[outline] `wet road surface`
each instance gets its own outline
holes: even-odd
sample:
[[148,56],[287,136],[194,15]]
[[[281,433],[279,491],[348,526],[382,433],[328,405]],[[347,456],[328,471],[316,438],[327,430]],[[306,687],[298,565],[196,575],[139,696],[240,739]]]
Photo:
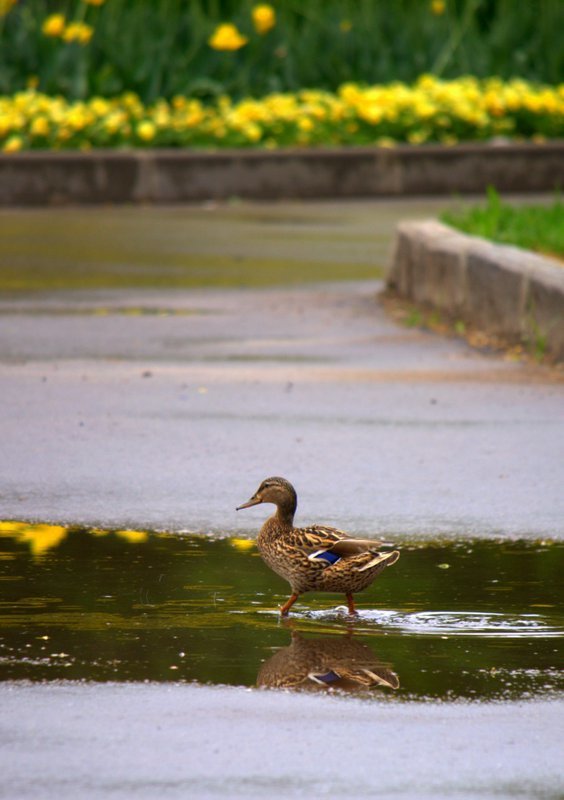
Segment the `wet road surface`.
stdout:
[[[300,499],[299,522],[319,521],[368,535],[563,536],[564,375],[471,350],[464,342],[397,325],[385,314],[377,296],[383,284],[365,278],[384,274],[395,220],[432,214],[449,203],[436,201],[237,205],[225,207],[8,211],[1,214],[0,282],[6,289],[0,301],[1,484],[3,517],[199,531],[257,530],[262,512],[232,513],[266,475],[281,474],[294,482]],[[267,264],[276,257],[286,269],[272,275]],[[294,289],[277,285],[302,280]],[[63,278],[72,289],[57,288]],[[321,275],[334,282],[319,285]]]
[[[195,209],[99,209],[87,211],[3,212],[0,318],[1,461],[0,476],[2,518],[248,537],[258,531],[266,510],[233,511],[269,473],[291,478],[299,493],[298,523],[323,522],[360,534],[413,542],[497,537],[535,541],[564,539],[564,385],[562,374],[471,349],[463,342],[395,324],[377,301],[394,219],[432,214],[440,204],[374,202]],[[364,704],[358,700],[175,685],[33,685],[10,681],[1,685],[3,714],[0,756],[5,797],[252,796],[372,796],[379,791],[405,797],[559,796],[564,786],[555,743],[562,741],[562,699],[492,704]],[[507,610],[502,591],[496,601],[500,614]]]
[[[291,479],[299,494],[298,524],[317,521],[368,535],[563,536],[562,470],[564,442],[564,381],[549,371],[473,351],[463,342],[396,325],[385,315],[376,298],[381,285],[375,282],[295,289],[195,290],[186,293],[133,290],[18,300],[19,313],[12,314],[4,301],[0,318],[3,459],[0,465],[3,517],[199,531],[256,531],[265,515],[259,508],[237,514],[233,511],[268,475],[279,474]],[[127,307],[161,309],[164,315],[122,313]],[[73,313],[49,313],[63,304]],[[105,314],[88,313],[92,307],[105,309]]]
[[351,798],[394,797],[433,800],[440,798],[503,800],[511,798],[559,798],[564,788],[561,763],[562,705],[544,701],[501,704],[364,704],[359,700],[304,696],[268,691],[151,684],[25,685],[17,687],[0,684],[2,711],[2,781],[5,797],[20,798],[187,798]]

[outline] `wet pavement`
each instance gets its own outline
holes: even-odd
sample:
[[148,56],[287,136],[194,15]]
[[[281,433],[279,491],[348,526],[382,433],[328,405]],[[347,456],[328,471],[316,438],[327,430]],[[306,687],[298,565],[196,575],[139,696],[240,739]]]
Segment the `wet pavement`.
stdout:
[[518,797],[556,800],[562,796],[562,705],[546,701],[500,704],[430,704],[372,705],[353,699],[333,699],[265,691],[154,684],[72,684],[0,685],[2,709],[2,781],[5,797],[16,798],[190,798],[353,798],[394,797],[433,800],[441,798],[500,800]]
[[[557,653],[560,627],[558,581],[564,532],[564,377],[562,373],[471,349],[466,343],[393,323],[377,300],[394,219],[429,215],[446,202],[382,202],[197,208],[3,212],[0,262],[1,518],[6,521],[1,547],[3,712],[0,752],[5,797],[250,796],[372,796],[379,791],[410,797],[558,796],[564,785],[554,748],[562,735]],[[234,510],[271,473],[291,478],[299,494],[298,523],[324,522],[364,536],[384,536],[404,547],[402,558],[363,600],[353,637],[336,609],[339,598],[311,595],[296,609],[297,632],[280,627],[272,610],[287,588],[241,545],[259,529],[266,509]],[[280,677],[281,664],[306,642],[331,654],[338,635],[375,654],[371,664],[383,681],[370,699],[292,695],[237,688]],[[31,533],[23,534],[25,520],[118,529],[125,535]],[[139,573],[139,555],[165,546],[147,528],[168,532],[167,554],[158,584]],[[134,685],[12,682],[67,677],[90,680],[137,680]],[[351,779],[319,741],[353,759]],[[231,689],[177,685],[177,681],[232,683]],[[197,561],[213,570],[201,578],[190,574]],[[253,571],[246,589],[240,584],[249,564]],[[499,702],[466,705],[472,696]],[[238,630],[230,647],[226,629]],[[13,755],[26,742],[26,758]]]
[[[319,521],[366,535],[563,536],[562,456],[564,440],[564,382],[548,371],[472,351],[465,343],[397,325],[385,316],[377,301],[378,283],[285,290],[195,290],[188,293],[123,291],[111,295],[50,297],[48,303],[72,305],[72,314],[23,314],[0,313],[3,460],[0,465],[3,517],[110,525],[125,525],[204,532],[257,531],[263,516],[258,510],[235,514],[234,509],[271,473],[290,478],[299,493],[299,521]],[[192,310],[190,314],[128,316],[120,311],[126,306]],[[85,302],[109,310],[103,315],[77,313]]]

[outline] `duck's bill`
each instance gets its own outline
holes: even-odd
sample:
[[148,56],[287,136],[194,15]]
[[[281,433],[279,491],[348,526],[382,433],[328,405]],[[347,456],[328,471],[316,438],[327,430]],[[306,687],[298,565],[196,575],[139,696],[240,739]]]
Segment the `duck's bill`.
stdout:
[[261,503],[262,501],[261,499],[255,496],[250,499],[250,500],[236,508],[236,510],[239,510],[247,508]]

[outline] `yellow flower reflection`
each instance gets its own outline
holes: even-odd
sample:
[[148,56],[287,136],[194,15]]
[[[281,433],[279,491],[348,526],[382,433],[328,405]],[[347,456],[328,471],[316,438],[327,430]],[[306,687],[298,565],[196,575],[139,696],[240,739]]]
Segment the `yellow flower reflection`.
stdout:
[[[64,526],[41,523],[32,523],[10,520],[0,522],[0,538],[4,537],[13,539],[19,543],[28,545],[31,553],[35,557],[40,557],[61,544],[66,538],[72,529]],[[138,544],[146,542],[149,537],[148,531],[125,529],[114,531],[94,528],[87,531],[90,535],[97,536],[116,535],[130,544]]]
[[148,538],[148,533],[145,531],[125,529],[123,530],[119,530],[115,532],[117,536],[124,539],[130,543],[135,544],[146,542]]
[[44,524],[32,524],[23,522],[11,521],[4,521],[0,523],[0,536],[6,536],[13,538],[22,543],[28,544],[32,555],[36,557],[42,556],[50,549],[59,545],[65,538],[67,534],[67,530],[64,526]]
[[237,538],[231,538],[229,541],[231,545],[236,549],[243,552],[251,549],[255,546],[255,542],[251,539]]

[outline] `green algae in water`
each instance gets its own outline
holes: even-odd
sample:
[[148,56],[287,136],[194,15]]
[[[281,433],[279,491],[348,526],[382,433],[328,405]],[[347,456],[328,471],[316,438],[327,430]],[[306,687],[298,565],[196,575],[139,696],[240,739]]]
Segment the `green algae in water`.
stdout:
[[283,687],[325,692],[335,689],[373,697],[499,699],[545,695],[564,690],[560,656],[564,627],[561,572],[564,544],[547,542],[469,542],[457,544],[400,545],[403,557],[365,592],[357,595],[359,614],[353,621],[346,615],[339,595],[311,594],[301,597],[289,621],[281,621],[276,607],[287,598],[287,586],[263,564],[251,540],[236,538],[219,539],[130,530],[105,530],[12,522],[0,523],[0,679],[4,680],[183,681],[217,684]]

